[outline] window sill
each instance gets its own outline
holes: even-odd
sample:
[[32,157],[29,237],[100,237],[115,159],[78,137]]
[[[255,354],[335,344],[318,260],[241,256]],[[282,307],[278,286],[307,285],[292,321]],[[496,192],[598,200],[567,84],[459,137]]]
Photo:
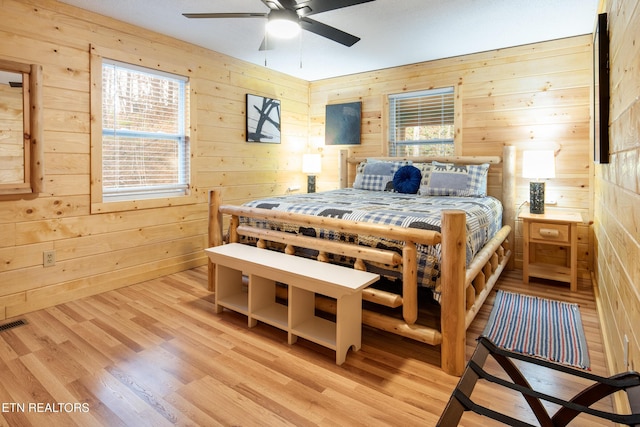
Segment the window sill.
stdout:
[[126,201],[91,203],[91,214],[97,214],[114,212],[133,211],[148,209],[195,204],[198,202],[197,196],[193,190],[191,195],[178,197],[134,200]]

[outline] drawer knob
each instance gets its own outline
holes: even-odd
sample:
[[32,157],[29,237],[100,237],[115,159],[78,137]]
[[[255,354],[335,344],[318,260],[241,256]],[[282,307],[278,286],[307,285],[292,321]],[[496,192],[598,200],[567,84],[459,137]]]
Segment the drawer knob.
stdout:
[[559,234],[559,230],[555,229],[542,228],[539,230],[539,234],[544,237],[559,237],[560,233]]

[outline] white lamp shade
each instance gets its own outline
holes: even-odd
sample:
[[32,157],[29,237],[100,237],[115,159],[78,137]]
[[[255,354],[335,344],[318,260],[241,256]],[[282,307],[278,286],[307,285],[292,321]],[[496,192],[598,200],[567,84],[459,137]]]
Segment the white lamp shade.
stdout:
[[267,33],[272,36],[279,38],[286,39],[292,38],[296,36],[300,33],[301,29],[299,22],[299,17],[295,11],[287,10],[274,10],[269,13],[269,17],[266,26]]
[[523,170],[522,174],[524,178],[537,179],[555,178],[555,159],[553,150],[539,150],[537,151],[523,151]]
[[320,154],[303,154],[303,158],[302,169],[303,173],[309,174],[313,175],[321,172],[321,158]]

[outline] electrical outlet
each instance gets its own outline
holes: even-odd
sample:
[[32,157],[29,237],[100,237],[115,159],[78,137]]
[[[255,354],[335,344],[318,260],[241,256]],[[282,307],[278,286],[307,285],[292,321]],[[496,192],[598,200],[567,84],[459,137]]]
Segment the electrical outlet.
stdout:
[[56,261],[55,255],[55,251],[51,250],[53,251],[44,251],[43,254],[43,266],[46,267],[50,267],[55,265]]

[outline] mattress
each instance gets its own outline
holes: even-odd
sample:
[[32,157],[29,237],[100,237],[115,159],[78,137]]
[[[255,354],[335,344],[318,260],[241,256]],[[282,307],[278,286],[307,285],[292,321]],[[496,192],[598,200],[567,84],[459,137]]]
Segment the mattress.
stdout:
[[[466,247],[466,260],[467,266],[478,252],[502,226],[502,205],[495,197],[484,197],[425,196],[381,191],[371,191],[348,188],[316,193],[279,196],[252,201],[244,205],[247,206],[308,215],[321,216],[402,227],[440,231],[442,210],[460,209],[466,213],[467,238]],[[327,230],[272,223],[268,221],[258,221],[240,217],[240,223],[327,239],[347,241],[360,245],[393,250],[401,254],[403,242],[351,233],[339,233]],[[439,244],[433,246],[417,245],[418,255],[418,284],[423,287],[436,288],[440,274],[441,249]],[[389,266],[369,264],[366,269],[393,278],[401,277],[401,270]],[[333,260],[338,263],[349,263],[351,260]]]

